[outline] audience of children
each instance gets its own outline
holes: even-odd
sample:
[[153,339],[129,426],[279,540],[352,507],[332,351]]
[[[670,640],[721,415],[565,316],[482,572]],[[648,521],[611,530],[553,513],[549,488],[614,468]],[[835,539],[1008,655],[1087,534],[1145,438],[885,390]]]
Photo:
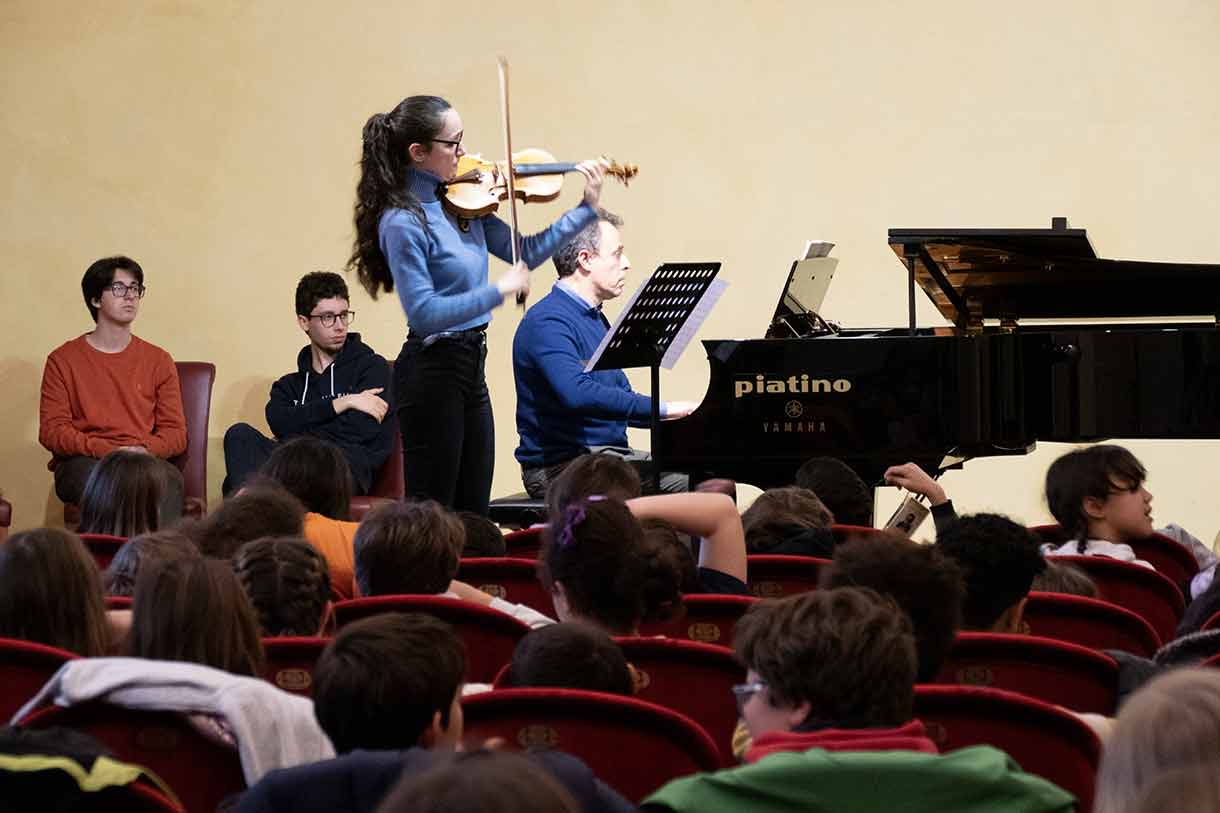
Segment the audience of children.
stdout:
[[644,801],[643,809],[713,813],[720,811],[868,810],[899,809],[906,811],[1071,811],[1075,798],[1043,779],[1020,771],[1005,753],[988,746],[976,746],[941,755],[912,711],[916,670],[915,648],[907,618],[892,602],[865,588],[834,588],[756,604],[737,622],[734,650],[748,669],[745,683],[734,688],[739,709],[753,739],[743,766],[674,780]]
[[[532,810],[629,810],[631,806],[595,780],[586,765],[558,752],[505,760],[479,751],[461,757],[464,648],[451,628],[428,615],[386,614],[350,624],[336,634],[313,670],[313,706],[255,679],[265,662],[260,637],[326,634],[331,598],[400,594],[440,595],[477,602],[520,618],[535,628],[517,647],[503,685],[563,687],[629,695],[634,673],[610,635],[637,635],[641,622],[680,614],[683,593],[747,593],[746,552],[830,556],[818,591],[756,605],[737,623],[734,649],[750,672],[735,692],[749,740],[742,767],[678,780],[655,793],[645,810],[792,810],[799,804],[888,804],[919,811],[919,800],[935,798],[937,810],[1068,810],[1071,797],[1016,768],[994,749],[973,747],[941,756],[911,712],[912,685],[935,678],[958,629],[1022,632],[1022,611],[1031,589],[1098,596],[1086,573],[1043,553],[1101,555],[1139,563],[1130,545],[1153,534],[1144,466],[1122,447],[1096,446],[1064,454],[1047,472],[1046,501],[1070,541],[1042,552],[1030,531],[1000,514],[957,516],[942,486],[912,463],[889,468],[885,479],[930,499],[937,526],[936,545],[920,545],[896,533],[874,533],[835,544],[831,524],[871,525],[871,499],[854,474],[833,459],[809,461],[797,486],[765,491],[743,516],[726,496],[704,492],[641,498],[638,471],[612,455],[587,455],[571,463],[548,491],[549,520],[537,569],[561,623],[455,580],[461,556],[504,556],[504,535],[481,515],[457,515],[431,502],[392,502],[374,509],[360,524],[347,522],[351,477],[341,452],[324,440],[301,438],[279,445],[260,473],[203,520],[164,528],[158,507],[166,466],[149,467],[139,452],[113,451],[95,466],[81,497],[82,531],[130,537],[102,577],[76,535],[46,528],[17,534],[0,546],[0,636],[46,643],[87,657],[51,680],[39,697],[69,704],[100,696],[147,708],[145,691],[191,714],[196,728],[241,750],[250,783],[239,810],[479,809],[487,785],[480,772],[525,779],[520,796]],[[1199,591],[1174,639],[1149,660],[1119,654],[1125,701],[1107,736],[1096,811],[1138,811],[1184,798],[1213,799],[1220,712],[1220,678],[1187,667],[1220,652],[1220,633],[1196,631],[1220,606],[1220,584]],[[253,731],[267,714],[285,715],[300,744],[271,743],[279,734]],[[1179,528],[1173,537],[1193,552],[1208,580],[1216,557]],[[108,595],[133,595],[131,615],[104,611],[103,587]],[[1178,796],[1165,777],[1181,777]],[[130,658],[103,658],[120,647]]]

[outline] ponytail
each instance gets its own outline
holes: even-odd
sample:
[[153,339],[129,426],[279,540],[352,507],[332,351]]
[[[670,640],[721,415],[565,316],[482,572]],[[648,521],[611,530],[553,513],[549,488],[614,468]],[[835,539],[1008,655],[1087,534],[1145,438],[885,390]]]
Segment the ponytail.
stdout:
[[421,225],[428,228],[422,204],[408,188],[410,161],[407,150],[412,143],[428,143],[441,131],[444,113],[452,107],[444,99],[434,96],[413,96],[405,99],[389,113],[376,113],[367,120],[362,131],[361,175],[357,185],[354,212],[355,240],[346,270],[355,272],[359,281],[372,298],[376,299],[380,291],[392,292],[394,283],[387,260],[380,248],[379,222],[386,209],[403,209],[414,215]]

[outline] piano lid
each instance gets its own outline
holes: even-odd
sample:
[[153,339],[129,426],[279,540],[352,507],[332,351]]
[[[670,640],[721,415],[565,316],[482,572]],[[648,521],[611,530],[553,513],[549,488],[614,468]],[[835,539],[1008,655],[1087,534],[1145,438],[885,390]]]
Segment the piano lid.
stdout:
[[1220,265],[1189,264],[1098,259],[1084,229],[1070,229],[1065,218],[1054,218],[1051,229],[889,229],[888,241],[905,268],[908,256],[914,256],[916,280],[944,317],[962,328],[985,319],[1114,318],[1152,316],[1191,316],[1220,317]]

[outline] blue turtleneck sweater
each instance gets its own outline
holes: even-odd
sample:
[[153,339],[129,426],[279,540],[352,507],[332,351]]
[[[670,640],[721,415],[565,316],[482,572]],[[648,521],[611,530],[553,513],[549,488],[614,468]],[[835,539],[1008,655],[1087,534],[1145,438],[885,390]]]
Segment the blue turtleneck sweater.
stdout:
[[[443,331],[467,330],[490,322],[490,311],[504,299],[496,287],[488,283],[488,251],[506,262],[511,262],[511,229],[494,214],[466,221],[445,211],[437,195],[440,178],[427,172],[412,170],[407,177],[411,191],[420,201],[428,222],[425,228],[412,213],[402,209],[387,209],[379,221],[379,241],[412,332],[424,337]],[[540,233],[523,238],[522,259],[530,269],[535,268],[597,216],[593,208],[582,202]]]

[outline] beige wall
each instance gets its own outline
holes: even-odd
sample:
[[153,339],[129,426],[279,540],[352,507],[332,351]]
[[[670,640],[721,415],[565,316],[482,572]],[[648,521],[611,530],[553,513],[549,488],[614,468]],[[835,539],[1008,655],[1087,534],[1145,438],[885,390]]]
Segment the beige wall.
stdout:
[[[367,116],[416,91],[443,94],[460,107],[470,146],[494,154],[499,138],[495,53],[512,59],[515,139],[572,160],[606,152],[642,166],[632,189],[609,188],[604,203],[626,216],[629,253],[641,272],[664,260],[721,259],[730,287],[702,336],[760,336],[791,256],[811,237],[834,240],[841,263],[825,312],[848,326],[898,325],[905,319],[905,279],[884,241],[888,226],[1046,226],[1053,215],[1068,215],[1106,256],[1218,263],[1220,100],[1220,10],[1214,0],[1023,2],[694,2],[454,4],[424,3],[236,2],[8,0],[0,8],[2,253],[6,300],[0,368],[0,487],[15,505],[17,528],[55,521],[60,515],[37,436],[37,394],[45,353],[91,326],[79,294],[79,277],[92,258],[126,252],[144,264],[150,288],[136,331],[182,359],[210,359],[218,365],[209,458],[213,500],[224,468],[219,438],[238,419],[260,424],[269,382],[289,368],[302,338],[293,325],[291,293],[302,272],[342,267],[351,246],[350,218],[360,127]],[[1209,540],[1220,525],[1212,494],[1217,443],[1132,443],[1149,467],[1159,520],[1177,520]],[[1030,458],[981,461],[945,478],[962,509],[1002,509],[1030,522],[1043,518],[1037,485],[1056,448],[1043,447]],[[518,489],[509,345],[519,312],[504,307],[492,323],[489,377],[498,421],[496,496]],[[395,356],[406,326],[396,299],[374,302],[355,292],[356,326],[383,355]],[[706,364],[696,348],[663,380],[667,395],[699,398],[706,383]],[[526,223],[536,229],[561,211],[555,206],[526,210]],[[553,279],[548,265],[538,271],[535,299]],[[574,183],[561,199],[570,206],[580,194]],[[920,303],[924,324],[938,321],[930,307]]]

